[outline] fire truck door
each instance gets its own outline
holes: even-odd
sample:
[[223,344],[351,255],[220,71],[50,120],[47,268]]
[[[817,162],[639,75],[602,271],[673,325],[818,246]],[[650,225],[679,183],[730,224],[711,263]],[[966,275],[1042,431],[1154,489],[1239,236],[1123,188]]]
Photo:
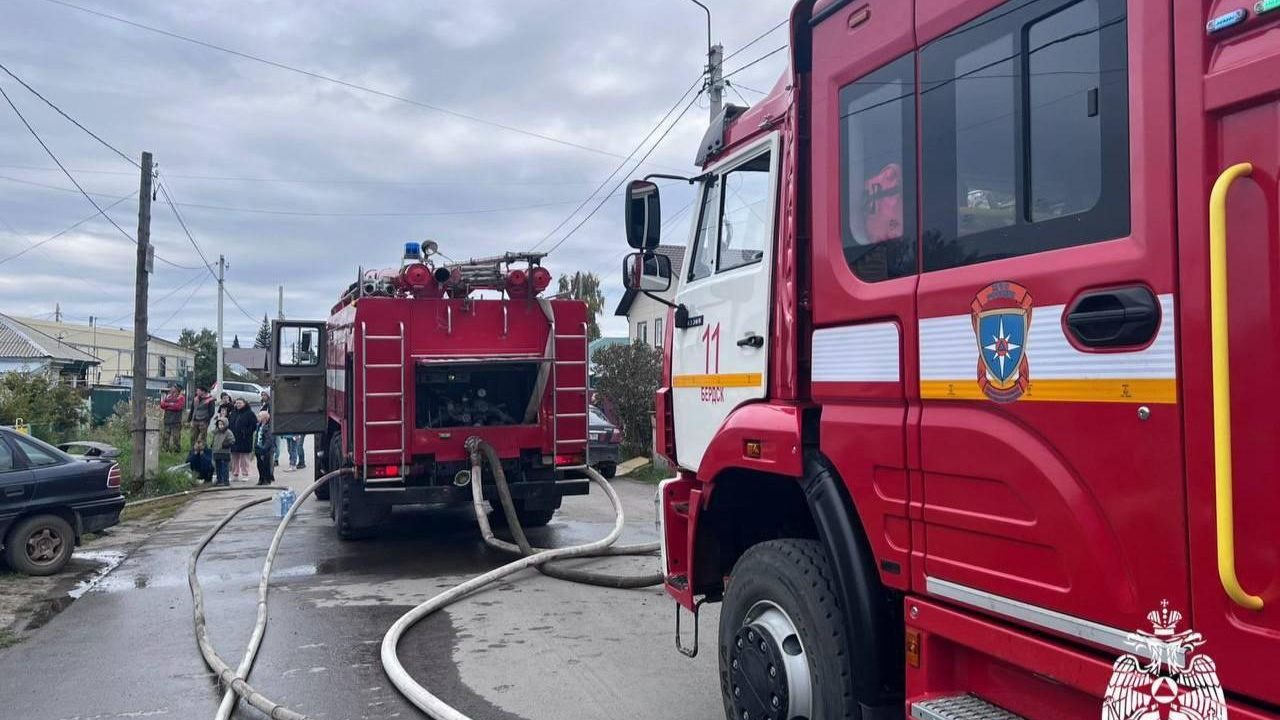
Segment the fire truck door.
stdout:
[[[918,590],[1022,623],[1126,652],[1125,634],[1150,626],[1144,617],[1167,599],[1172,609],[1188,607],[1181,429],[1177,389],[1173,191],[1169,4],[1095,0],[1036,0],[1003,4],[925,43],[920,51],[922,271],[918,288],[922,490],[923,568],[913,580]],[[936,18],[917,12],[921,37]]]
[[[1223,687],[1265,702],[1280,704],[1274,659],[1280,655],[1280,530],[1275,517],[1280,508],[1280,445],[1276,439],[1276,400],[1280,395],[1280,233],[1276,218],[1280,216],[1280,98],[1276,95],[1280,73],[1280,10],[1247,15],[1239,26],[1208,34],[1205,23],[1237,8],[1230,3],[1206,1],[1175,17],[1176,61],[1178,196],[1182,310],[1181,340],[1192,596],[1191,624],[1207,641],[1202,651],[1214,657]],[[1211,243],[1220,242],[1226,257],[1216,290],[1211,279]],[[1215,361],[1224,372],[1215,388]],[[1213,327],[1218,309],[1223,311],[1216,334]],[[1219,457],[1229,471],[1214,466]]]
[[696,471],[712,437],[734,407],[764,397],[770,339],[770,302],[775,219],[778,135],[774,133],[730,156],[710,169],[699,189],[698,216],[676,299],[688,311],[688,321],[673,329],[672,378],[678,461],[681,466]]
[[326,409],[325,323],[318,321],[289,321],[273,320],[272,335],[272,347],[268,350],[272,383],[272,430],[276,434],[323,433],[327,426]]

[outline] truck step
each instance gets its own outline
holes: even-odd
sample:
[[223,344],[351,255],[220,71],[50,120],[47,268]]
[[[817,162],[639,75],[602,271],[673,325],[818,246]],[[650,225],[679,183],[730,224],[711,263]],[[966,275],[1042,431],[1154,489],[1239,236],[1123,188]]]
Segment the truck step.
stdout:
[[971,694],[959,694],[950,696],[937,697],[911,703],[911,717],[915,720],[1024,720],[1022,717]]

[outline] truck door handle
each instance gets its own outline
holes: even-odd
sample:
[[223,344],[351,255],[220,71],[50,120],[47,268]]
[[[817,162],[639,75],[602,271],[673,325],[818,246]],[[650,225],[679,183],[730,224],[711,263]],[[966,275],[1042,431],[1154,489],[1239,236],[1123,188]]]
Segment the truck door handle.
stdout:
[[1082,345],[1092,348],[1110,348],[1146,345],[1155,335],[1160,323],[1159,303],[1151,290],[1143,286],[1135,286],[1088,292],[1078,297],[1067,312],[1066,325],[1071,335]]
[[764,339],[762,336],[750,333],[736,342],[737,346],[742,347],[759,348],[763,347]]

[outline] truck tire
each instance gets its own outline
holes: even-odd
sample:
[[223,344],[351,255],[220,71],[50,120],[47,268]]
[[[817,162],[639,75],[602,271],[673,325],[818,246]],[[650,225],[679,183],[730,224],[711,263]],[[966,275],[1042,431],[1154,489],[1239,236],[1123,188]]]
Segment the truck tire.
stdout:
[[603,462],[595,466],[595,468],[600,475],[606,479],[611,479],[615,477],[617,469],[617,463],[613,462]]
[[[330,463],[335,462],[329,458],[336,457],[333,453],[333,443],[331,441],[326,452],[331,454],[324,455],[325,463],[320,463],[320,453],[316,452],[313,457],[314,476],[317,480],[325,474],[337,468],[329,467]],[[331,500],[330,487],[331,483],[327,483],[317,488],[314,494],[317,499],[324,501]]]
[[361,501],[361,491],[356,478],[339,476],[331,479],[331,502],[336,530],[340,540],[348,541],[367,539],[377,535],[378,527],[386,518],[388,508],[370,508]]
[[735,564],[725,591],[720,619],[718,648],[722,698],[728,720],[790,718],[821,718],[825,720],[859,720],[862,712],[851,690],[853,669],[846,648],[847,629],[837,595],[834,576],[824,548],[819,541],[803,539],[779,539],[751,546]]
[[69,523],[61,517],[50,514],[30,516],[18,522],[9,533],[5,546],[5,558],[10,568],[26,575],[39,576],[52,575],[62,570],[70,559],[75,543],[75,534]]

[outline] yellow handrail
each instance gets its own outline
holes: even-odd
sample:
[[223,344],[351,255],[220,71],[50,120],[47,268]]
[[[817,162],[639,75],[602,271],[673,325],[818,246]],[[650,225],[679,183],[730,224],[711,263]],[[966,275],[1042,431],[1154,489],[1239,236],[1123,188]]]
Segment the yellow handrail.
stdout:
[[1225,592],[1236,604],[1251,610],[1261,610],[1264,604],[1262,598],[1248,593],[1240,585],[1235,564],[1230,386],[1226,249],[1226,201],[1229,188],[1235,180],[1252,172],[1251,163],[1239,163],[1226,169],[1215,182],[1211,192],[1209,209],[1213,414],[1218,573]]

